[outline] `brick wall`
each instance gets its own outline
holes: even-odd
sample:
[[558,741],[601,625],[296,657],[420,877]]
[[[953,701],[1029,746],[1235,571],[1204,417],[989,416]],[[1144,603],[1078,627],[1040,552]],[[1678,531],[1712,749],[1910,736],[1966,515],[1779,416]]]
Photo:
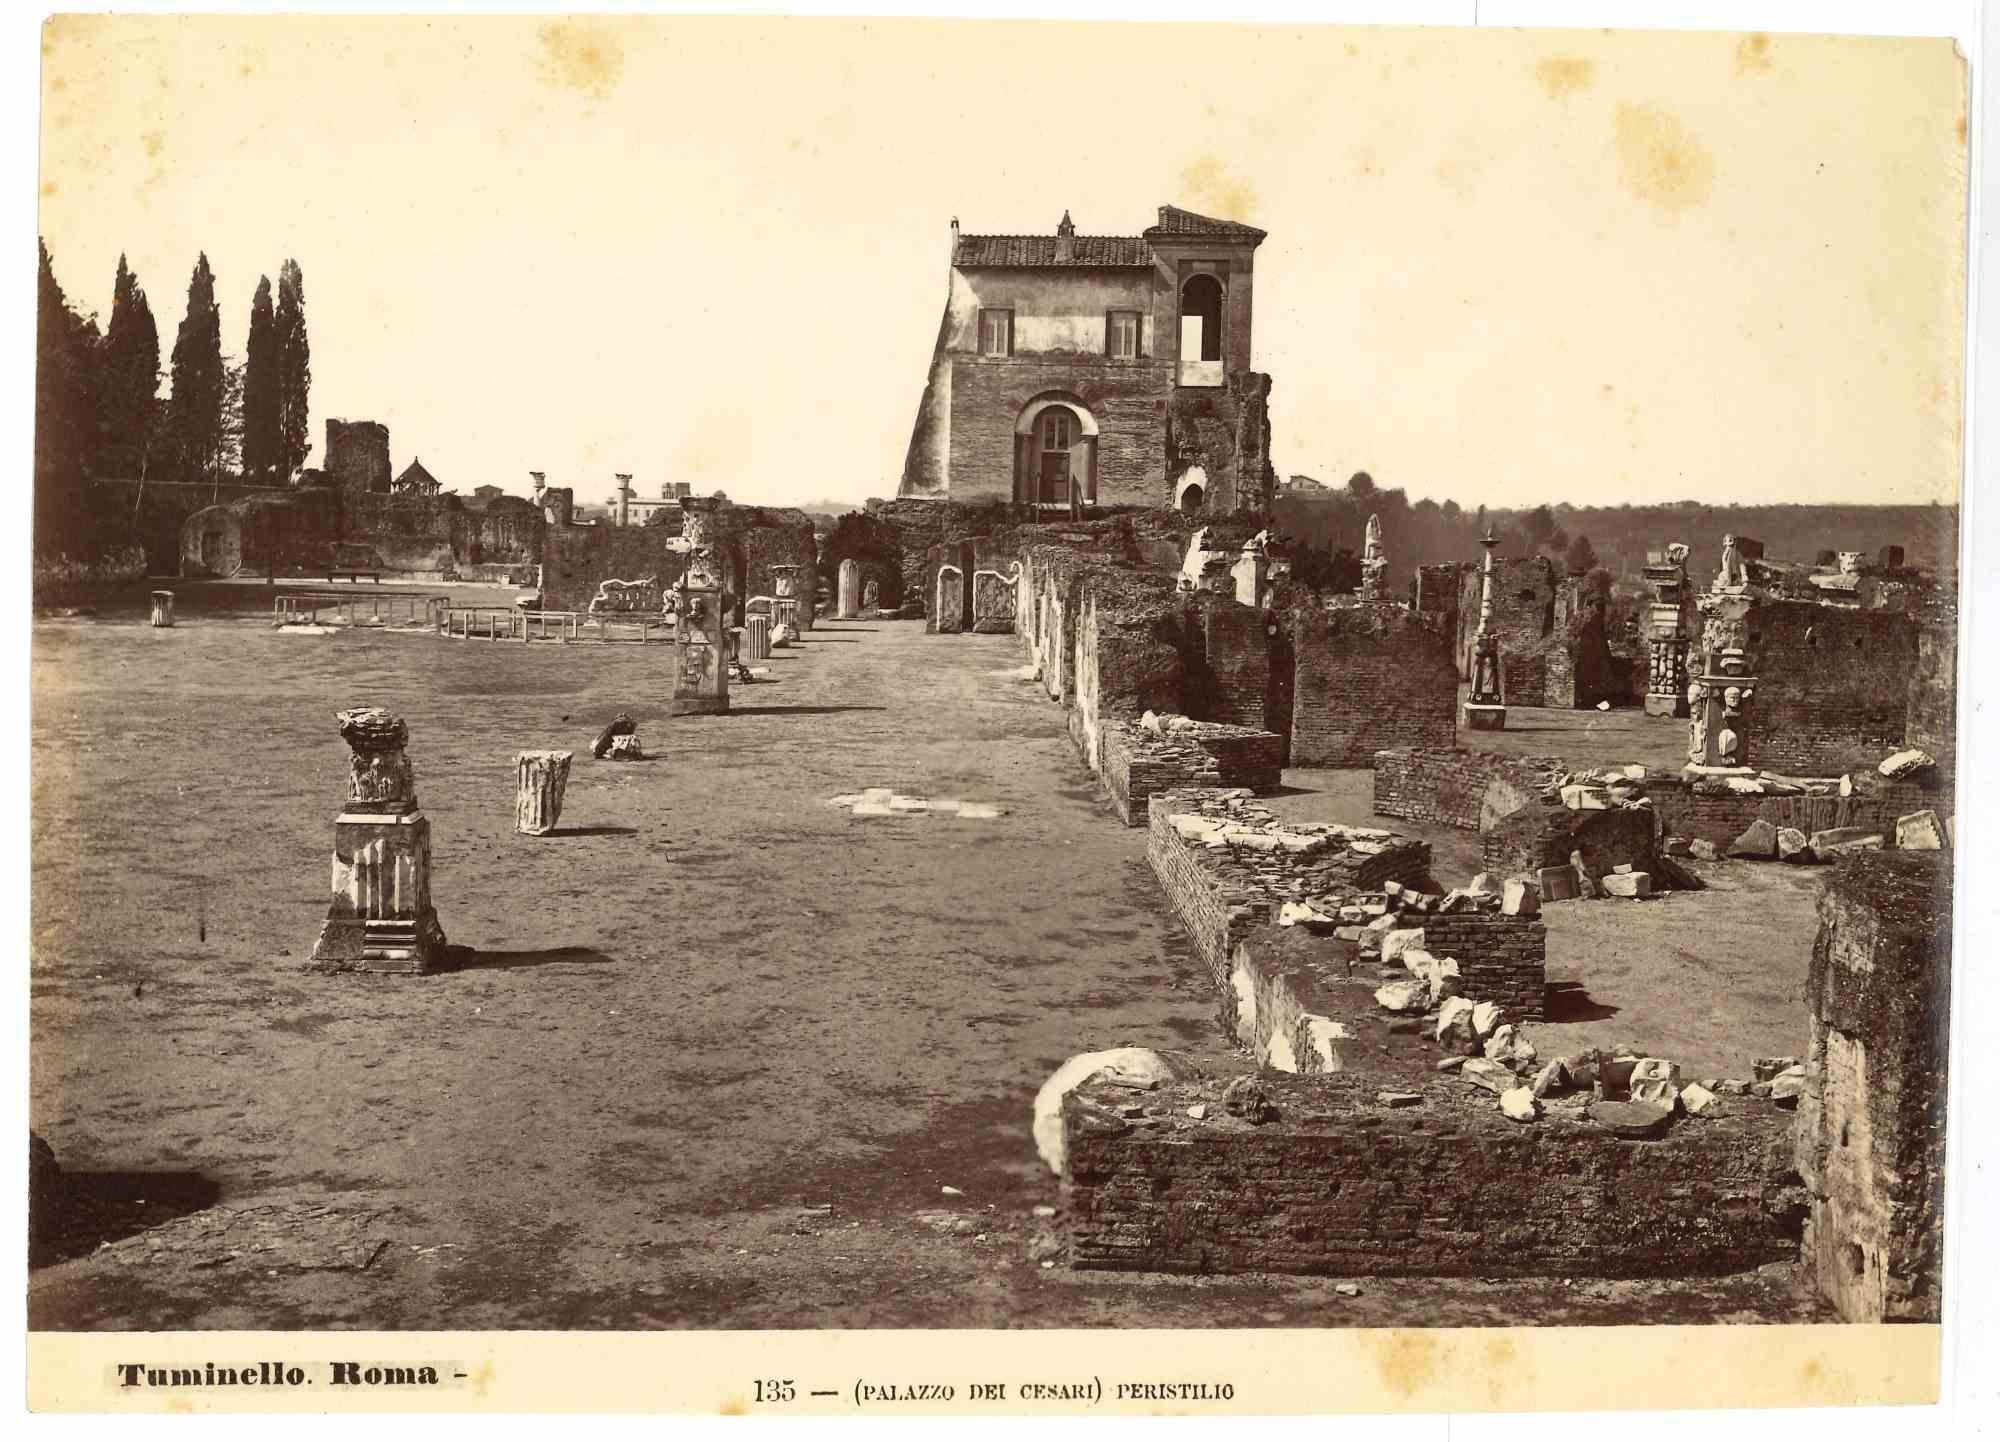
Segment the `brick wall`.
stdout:
[[1374,813],[1479,831],[1484,820],[1507,814],[1539,795],[1554,779],[1568,771],[1568,762],[1552,757],[1517,758],[1458,748],[1395,748],[1378,752],[1374,758]]
[[[1549,556],[1503,557],[1493,557],[1493,602],[1491,628],[1501,647],[1504,680],[1509,703],[1529,705],[1540,704],[1544,689],[1539,653],[1540,641],[1554,630],[1558,588],[1557,565]],[[1481,572],[1477,562],[1463,571],[1459,579],[1457,654],[1461,676],[1470,678],[1473,643],[1480,620]],[[1515,669],[1520,666],[1518,695]]]
[[1925,808],[1936,808],[1942,817],[1950,814],[1951,792],[1907,782],[1886,782],[1863,775],[1855,796],[1758,796],[1721,792],[1699,792],[1677,779],[1649,778],[1646,789],[1666,835],[1705,839],[1724,847],[1760,818],[1780,827],[1793,827],[1810,835],[1813,831],[1860,825],[1883,831],[1892,844],[1895,818]]
[[1752,663],[1759,680],[1747,720],[1749,765],[1806,775],[1830,775],[1852,767],[1869,767],[1904,744],[1911,679],[1918,666],[1917,624],[1904,613],[1850,609],[1797,601],[1760,599],[1750,608],[1746,619]]
[[1172,389],[1166,410],[1164,476],[1168,482],[1151,504],[1172,505],[1179,480],[1191,467],[1200,466],[1207,478],[1202,512],[1219,516],[1241,511],[1269,512],[1277,478],[1270,456],[1269,398],[1272,384],[1269,375],[1234,370],[1223,387],[1189,387]]
[[1540,916],[1506,916],[1493,911],[1421,915],[1425,950],[1440,958],[1455,958],[1459,964],[1462,993],[1470,998],[1502,1004],[1515,1019],[1541,1019],[1546,1012],[1546,928]]
[[1847,1321],[1940,1321],[1943,1254],[1944,1157],[1953,898],[1950,854],[1895,853],[1846,857],[1835,864],[1819,902],[1820,923],[1807,983],[1811,1031],[1796,1132],[1796,1163],[1810,1197],[1802,1255],[1806,1268]]
[[1186,685],[1183,708],[1190,717],[1267,730],[1265,712],[1270,683],[1267,619],[1263,610],[1210,594],[1200,594],[1188,599],[1186,614],[1188,633]]
[[1636,806],[1614,807],[1601,810],[1575,810],[1537,800],[1497,819],[1481,831],[1483,869],[1505,876],[1568,863],[1573,852],[1580,852],[1593,875],[1608,872],[1618,865],[1628,864],[1640,871],[1657,872],[1655,843],[1658,821],[1653,808]]
[[[1282,782],[1282,739],[1272,733],[1202,722],[1188,729],[1156,734],[1127,719],[1100,724],[1100,753],[1097,769],[1116,812],[1128,827],[1148,823],[1148,802],[1155,793],[1180,787],[1239,787],[1258,792],[1274,791]],[[1076,722],[1073,736],[1082,729]]]
[[1375,752],[1392,747],[1451,747],[1455,740],[1457,681],[1449,634],[1420,620],[1400,605],[1380,604],[1330,610],[1318,605],[1303,606],[1286,618],[1295,666],[1290,723],[1290,765],[1360,768],[1373,766]]
[[[1789,1115],[1770,1106],[1748,1107],[1677,1127],[1657,1142],[1628,1142],[1562,1108],[1527,1128],[1503,1118],[1488,1094],[1447,1080],[1425,1084],[1421,1106],[1392,1108],[1375,1100],[1379,1079],[1346,1073],[1329,1076],[1262,1078],[1280,1119],[1255,1127],[1225,1114],[1219,1082],[1181,1082],[1144,1095],[1151,1116],[1114,1130],[1091,1124],[1085,1110],[1115,1115],[1133,1094],[1088,1086],[1067,1098],[1065,1184],[1073,1266],[1201,1273],[1271,1272],[1333,1275],[1679,1277],[1733,1273],[1797,1256],[1797,1179],[1789,1170]],[[1185,1116],[1197,1102],[1208,1108],[1201,1122]]]
[[1251,930],[1267,921],[1258,888],[1205,865],[1195,849],[1183,841],[1169,821],[1177,792],[1156,793],[1149,802],[1148,859],[1171,910],[1180,921],[1198,955],[1209,965],[1218,989],[1226,986],[1230,957],[1237,942]]
[[1938,759],[1942,770],[1949,774],[1955,770],[1957,720],[1956,693],[1956,654],[1957,620],[1955,609],[1944,614],[1926,617],[1919,623],[1915,667],[1911,676],[1906,710],[1905,739],[1908,745],[1925,749]]
[[952,358],[949,386],[949,493],[956,501],[1013,501],[1017,418],[1034,398],[1055,391],[1079,401],[1097,423],[1097,505],[1160,505],[1165,475],[1165,411],[1173,386],[1173,366],[1164,362],[1111,362],[1097,356],[1043,356],[994,359],[960,355]]

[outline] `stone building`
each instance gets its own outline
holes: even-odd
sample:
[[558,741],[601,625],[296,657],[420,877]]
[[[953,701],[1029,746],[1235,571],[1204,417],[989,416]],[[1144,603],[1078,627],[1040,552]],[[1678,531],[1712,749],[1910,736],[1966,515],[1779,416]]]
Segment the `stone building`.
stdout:
[[1253,227],[1163,205],[1156,224],[1137,236],[1079,236],[1067,212],[1053,235],[973,235],[952,224],[948,295],[898,497],[1005,502],[1056,515],[1114,506],[1168,506],[1212,512],[1267,509],[1277,479],[1269,459],[1268,378],[1251,370],[1253,258],[1266,233]]

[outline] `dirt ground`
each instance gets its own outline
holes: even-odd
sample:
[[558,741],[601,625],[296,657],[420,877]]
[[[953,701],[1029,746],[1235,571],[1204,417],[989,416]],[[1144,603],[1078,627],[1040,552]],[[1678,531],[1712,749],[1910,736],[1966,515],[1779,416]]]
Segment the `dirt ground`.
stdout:
[[[1176,1047],[1223,1071],[1244,1066],[1218,1036],[1207,978],[1160,902],[1139,831],[1115,824],[1010,637],[925,637],[919,623],[884,621],[816,628],[722,717],[667,719],[668,647],[524,645],[375,632],[288,636],[218,606],[169,631],[124,616],[40,622],[34,632],[31,1120],[64,1167],[60,1219],[30,1275],[29,1324],[38,1328],[520,1328],[1502,1324],[1819,1318],[1788,1270],[1674,1284],[1362,1280],[1359,1297],[1336,1295],[1333,1279],[1107,1277],[1054,1266],[1054,1225],[1032,1211],[1061,1201],[1028,1136],[1032,1093],[1067,1055],[1122,1043]],[[1550,969],[1583,997],[1550,1035],[1656,1042],[1694,1066],[1797,1047],[1811,896],[1802,884],[1732,875],[1708,895],[1551,911]],[[347,767],[333,712],[371,702],[400,710],[434,841],[436,907],[452,943],[477,949],[466,968],[423,978],[313,976],[301,969],[327,904],[329,842]],[[546,746],[578,753],[558,835],[513,834],[513,753]],[[856,817],[827,798],[873,786],[998,804],[1001,817]],[[593,763],[590,736],[619,709],[636,716],[650,761]],[[1280,799],[1333,813],[1359,795],[1353,773]]]

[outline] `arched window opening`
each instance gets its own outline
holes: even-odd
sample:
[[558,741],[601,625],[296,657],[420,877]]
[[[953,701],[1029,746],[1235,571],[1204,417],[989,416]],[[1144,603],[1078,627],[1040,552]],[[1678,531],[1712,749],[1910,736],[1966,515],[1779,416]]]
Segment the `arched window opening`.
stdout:
[[1179,501],[1180,509],[1185,513],[1192,513],[1201,510],[1204,500],[1204,487],[1198,483],[1191,483],[1184,488]]
[[1224,287],[1214,275],[1202,273],[1191,276],[1181,289],[1180,322],[1180,383],[1184,385],[1222,385]]

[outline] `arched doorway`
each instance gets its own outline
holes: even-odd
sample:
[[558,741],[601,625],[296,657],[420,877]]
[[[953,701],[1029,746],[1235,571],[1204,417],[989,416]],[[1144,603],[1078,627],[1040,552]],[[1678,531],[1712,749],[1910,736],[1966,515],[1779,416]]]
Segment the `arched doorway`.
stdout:
[[1068,511],[1097,505],[1097,461],[1098,425],[1086,406],[1067,394],[1038,397],[1022,410],[1015,428],[1014,498],[1042,510]]
[[1199,273],[1190,277],[1181,288],[1180,317],[1179,382],[1183,385],[1216,386],[1223,384],[1223,286],[1215,275]]
[[1189,469],[1176,484],[1174,507],[1185,513],[1193,513],[1201,510],[1205,504],[1207,481],[1204,469],[1197,466]]

